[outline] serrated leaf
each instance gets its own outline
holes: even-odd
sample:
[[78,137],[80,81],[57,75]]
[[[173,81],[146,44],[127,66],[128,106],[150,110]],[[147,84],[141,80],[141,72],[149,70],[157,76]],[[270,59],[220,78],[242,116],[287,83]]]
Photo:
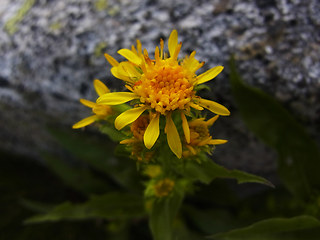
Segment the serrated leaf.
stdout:
[[145,214],[144,210],[143,201],[142,197],[135,195],[123,193],[107,193],[109,194],[92,196],[87,202],[80,204],[74,204],[70,202],[66,202],[59,205],[55,207],[51,210],[44,214],[34,216],[24,221],[27,224],[33,223],[48,222],[54,222],[64,220],[81,220],[97,218],[110,219],[118,218],[123,219],[143,216]]
[[231,59],[230,64],[231,71],[230,78],[232,86],[232,91],[242,117],[248,128],[252,130],[259,138],[278,152],[279,158],[278,164],[280,176],[285,183],[288,189],[297,196],[307,199],[310,195],[312,187],[320,188],[320,174],[318,173],[320,168],[320,152],[316,144],[306,132],[304,128],[296,121],[292,115],[273,98],[260,90],[244,84],[236,70],[234,59]]
[[237,180],[238,184],[250,182],[264,184],[273,187],[272,183],[262,177],[251,174],[238,170],[229,170],[209,160],[199,163],[195,161],[191,161],[186,164],[184,175],[188,178],[192,180],[198,180],[206,184],[208,184],[216,178],[228,178]]
[[313,217],[309,216],[297,216],[299,217],[287,218],[274,218],[261,221],[253,224],[247,227],[232,230],[228,232],[216,234],[208,238],[218,240],[240,240],[244,239],[249,240],[304,240],[315,240],[319,239],[320,229],[320,221]]

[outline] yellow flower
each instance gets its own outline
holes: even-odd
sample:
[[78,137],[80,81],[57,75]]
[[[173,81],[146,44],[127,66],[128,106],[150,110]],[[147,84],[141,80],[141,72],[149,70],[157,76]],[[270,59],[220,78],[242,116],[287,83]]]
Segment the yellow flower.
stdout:
[[150,119],[149,115],[147,115],[143,114],[138,117],[131,125],[130,129],[133,136],[132,138],[126,139],[121,141],[120,144],[126,144],[130,146],[131,148],[131,157],[141,162],[142,161],[149,162],[153,155],[153,152],[149,151],[148,152],[144,151],[143,138],[145,132],[148,125],[150,121]]
[[219,139],[212,139],[212,136],[210,135],[209,128],[214,122],[218,119],[219,115],[217,115],[207,121],[206,121],[202,118],[196,119],[190,122],[189,121],[190,135],[190,142],[186,144],[186,146],[188,150],[183,152],[183,156],[186,157],[192,155],[196,155],[201,147],[209,145],[218,145],[223,144],[227,142],[227,140]]
[[152,151],[145,151],[145,149],[143,143],[144,142],[141,142],[136,139],[128,139],[120,142],[120,144],[126,144],[129,146],[131,154],[131,158],[140,162],[149,163],[152,158],[154,154],[154,152]]
[[[75,129],[81,128],[91,124],[96,121],[104,118],[112,113],[112,111],[111,107],[104,104],[95,103],[91,101],[84,99],[80,99],[80,102],[84,105],[90,108],[92,108],[92,112],[95,114],[91,116],[81,120],[73,125],[72,128]],[[94,81],[94,87],[98,95],[101,96],[105,94],[110,92],[106,85],[103,84],[100,80],[96,79]]]
[[136,139],[142,142],[143,141],[143,137],[146,130],[149,124],[150,120],[149,115],[140,115],[137,120],[134,121],[131,126],[130,129],[135,139]]
[[162,172],[162,170],[160,166],[158,165],[147,165],[145,171],[144,169],[144,174],[150,177],[151,178],[155,178],[159,176]]
[[156,196],[159,197],[164,197],[169,195],[172,191],[174,187],[175,183],[174,181],[168,178],[166,178],[157,182],[154,186],[154,191]]
[[117,52],[128,60],[120,63],[109,55],[105,54],[106,58],[112,66],[111,73],[116,77],[124,81],[129,92],[117,92],[104,94],[96,101],[100,104],[115,105],[124,103],[132,100],[136,100],[137,104],[134,108],[126,111],[119,115],[115,121],[115,127],[119,130],[133,122],[146,110],[150,111],[154,114],[143,136],[145,146],[149,149],[153,147],[160,134],[159,125],[160,115],[165,116],[166,121],[165,130],[169,146],[173,153],[180,159],[183,152],[179,134],[175,125],[172,119],[172,112],[179,111],[181,116],[183,131],[187,142],[190,142],[190,132],[186,116],[191,112],[190,108],[201,110],[205,108],[219,115],[227,116],[231,113],[223,106],[213,101],[203,99],[196,95],[195,86],[206,82],[214,78],[223,70],[222,66],[215,67],[197,76],[195,72],[205,64],[195,59],[195,51],[181,60],[177,59],[180,51],[182,43],[178,43],[178,35],[176,30],[172,30],[168,41],[169,57],[164,51],[164,43],[162,39],[160,41],[160,47],[155,47],[155,59],[150,59],[147,51],[142,49],[141,43],[137,39],[137,49],[133,45],[130,49],[122,49]]

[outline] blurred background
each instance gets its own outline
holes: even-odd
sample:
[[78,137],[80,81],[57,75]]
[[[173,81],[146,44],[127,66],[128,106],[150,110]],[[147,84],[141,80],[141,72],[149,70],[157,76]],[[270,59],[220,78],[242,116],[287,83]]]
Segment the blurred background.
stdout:
[[[242,78],[244,83],[261,90],[271,98],[266,100],[283,107],[298,127],[287,128],[288,132],[304,132],[293,137],[304,136],[296,140],[312,145],[317,153],[320,140],[320,5],[317,0],[193,0],[0,0],[0,156],[1,160],[0,175],[1,207],[5,213],[0,218],[0,239],[50,239],[54,233],[64,239],[111,239],[105,237],[106,232],[122,228],[109,223],[108,228],[102,220],[33,225],[23,225],[23,221],[32,215],[37,208],[28,200],[53,204],[67,201],[83,202],[88,194],[107,192],[108,186],[92,192],[75,185],[87,184],[84,175],[73,175],[72,166],[67,170],[62,163],[70,162],[80,168],[75,158],[81,156],[99,153],[96,159],[109,159],[108,165],[117,168],[122,179],[128,177],[126,170],[131,161],[115,159],[111,154],[116,146],[107,136],[99,134],[96,128],[90,127],[83,131],[71,131],[71,125],[92,113],[78,102],[80,98],[95,100],[96,96],[92,82],[95,78],[101,79],[111,90],[124,90],[122,83],[111,75],[109,65],[102,54],[106,52],[119,60],[116,53],[120,48],[130,48],[138,38],[152,56],[160,37],[166,41],[172,29],[177,29],[182,46],[180,58],[196,50],[196,59],[206,62],[201,72],[220,64],[225,67],[223,72],[208,84],[212,91],[204,90],[201,95],[225,105],[231,112],[231,116],[221,118],[214,126],[213,133],[216,138],[228,139],[228,144],[217,147],[212,159],[228,168],[235,168],[263,176],[281,188],[284,179],[278,173],[279,168],[277,142],[260,135],[255,126],[250,126],[248,112],[244,106],[238,88],[231,84],[232,71],[238,69],[233,77]],[[260,118],[264,120],[264,131],[274,133],[275,119],[281,121],[283,112],[273,112],[272,104],[269,112],[264,111]],[[240,198],[263,192],[268,188],[254,185],[239,186],[231,185],[236,192],[241,192]],[[143,227],[137,228],[130,226],[131,239],[148,239],[150,233]],[[261,99],[256,102],[255,108],[247,106],[253,117],[265,104]],[[80,163],[81,171],[87,173],[88,165]],[[102,179],[109,178],[101,175],[97,169],[92,171]],[[234,56],[234,70],[230,64],[231,56]],[[143,219],[140,225],[147,226],[147,220]],[[142,192],[142,186],[138,186],[136,192]],[[99,150],[91,149],[100,145]],[[116,185],[113,178],[112,187]]]

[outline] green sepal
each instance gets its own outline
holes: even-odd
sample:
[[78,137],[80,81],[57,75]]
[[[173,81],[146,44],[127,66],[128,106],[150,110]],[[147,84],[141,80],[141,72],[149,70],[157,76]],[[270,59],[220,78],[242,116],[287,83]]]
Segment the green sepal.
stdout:
[[195,91],[197,92],[202,90],[206,90],[211,91],[211,88],[208,86],[204,84],[199,84],[201,85],[196,85],[194,88]]

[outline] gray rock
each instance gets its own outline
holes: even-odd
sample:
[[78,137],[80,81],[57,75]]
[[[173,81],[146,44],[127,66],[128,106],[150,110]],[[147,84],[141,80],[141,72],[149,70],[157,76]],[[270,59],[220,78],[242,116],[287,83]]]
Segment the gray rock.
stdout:
[[[217,65],[225,65],[225,71],[211,83],[214,95],[218,97],[219,101],[234,110],[233,114],[237,116],[235,104],[230,93],[228,78],[228,60],[231,54],[235,54],[239,71],[245,80],[252,85],[261,88],[279,100],[301,120],[308,125],[311,133],[319,139],[320,87],[320,7],[317,0],[284,0],[278,1],[248,0],[244,1],[230,0],[189,0],[163,1],[141,0],[67,0],[2,0],[0,6],[0,69],[0,123],[2,127],[0,138],[3,148],[39,158],[38,150],[53,150],[52,140],[46,129],[47,122],[70,126],[75,122],[91,113],[78,103],[79,98],[96,99],[91,80],[98,78],[102,80],[112,89],[123,90],[122,83],[111,76],[109,66],[102,54],[107,52],[119,59],[115,52],[121,48],[129,48],[137,38],[141,40],[144,47],[152,52],[161,37],[166,39],[174,27],[179,31],[179,39],[183,44],[181,56],[196,50],[198,59],[206,62],[204,70]],[[247,130],[239,118],[231,117],[220,121],[227,121],[219,126],[227,128],[217,130],[217,136],[229,139],[229,146],[217,148],[215,157],[230,167],[246,168],[254,172],[273,172],[276,166],[275,153],[268,149]]]

